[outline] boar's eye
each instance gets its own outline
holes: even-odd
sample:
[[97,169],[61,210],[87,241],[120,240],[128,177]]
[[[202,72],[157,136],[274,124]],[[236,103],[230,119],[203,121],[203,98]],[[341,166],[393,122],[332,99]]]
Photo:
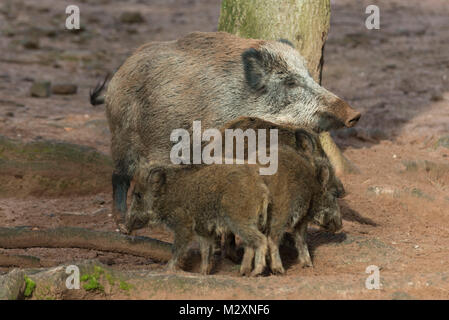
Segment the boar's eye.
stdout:
[[298,80],[294,78],[286,78],[284,81],[285,85],[290,88],[295,88],[300,86],[300,84]]
[[139,192],[135,192],[134,195],[135,196],[137,200],[141,200],[142,198],[142,194]]

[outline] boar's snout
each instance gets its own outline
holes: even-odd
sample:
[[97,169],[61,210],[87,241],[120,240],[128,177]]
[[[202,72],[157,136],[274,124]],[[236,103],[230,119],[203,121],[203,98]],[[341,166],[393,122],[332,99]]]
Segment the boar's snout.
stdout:
[[322,117],[320,122],[320,126],[322,130],[328,131],[331,129],[336,129],[343,126],[350,127],[355,126],[361,117],[360,113],[352,108],[348,103],[341,99],[336,96],[332,96],[325,99],[326,108],[325,112],[321,114]]
[[350,116],[349,116],[347,121],[345,123],[346,127],[351,127],[355,126],[361,117],[361,114],[359,112],[355,111],[354,110]]
[[347,127],[351,127],[355,126],[361,117],[361,114],[352,108],[348,103],[343,100],[339,98],[336,98],[333,102],[332,104],[336,114],[344,124]]
[[341,230],[343,226],[341,218],[340,219],[334,218],[326,227],[325,229],[330,232],[334,233],[339,231]]
[[119,231],[123,234],[129,235],[131,232],[131,231],[125,224],[121,223],[118,224]]

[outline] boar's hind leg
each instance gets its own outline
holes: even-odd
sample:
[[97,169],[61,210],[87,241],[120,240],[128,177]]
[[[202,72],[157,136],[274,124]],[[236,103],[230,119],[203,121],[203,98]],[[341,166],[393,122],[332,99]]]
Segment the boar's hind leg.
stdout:
[[113,213],[117,223],[124,223],[127,209],[127,193],[130,185],[131,177],[126,174],[122,174],[112,173],[113,197]]
[[311,258],[309,252],[306,240],[308,223],[307,221],[303,221],[298,223],[295,227],[295,233],[296,245],[298,252],[298,257],[297,259],[299,264],[303,267],[311,267],[313,266]]
[[116,132],[115,135],[113,132],[111,143],[111,152],[114,164],[114,170],[112,175],[113,195],[113,214],[116,224],[125,223],[125,217],[127,209],[127,195],[131,180],[132,180],[139,158],[126,136],[124,136]]

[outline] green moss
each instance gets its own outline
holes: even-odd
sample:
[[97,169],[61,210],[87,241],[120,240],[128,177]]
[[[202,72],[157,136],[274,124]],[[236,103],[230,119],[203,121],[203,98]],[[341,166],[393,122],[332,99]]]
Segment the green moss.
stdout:
[[85,283],[83,284],[83,288],[87,291],[94,291],[98,290],[99,291],[103,291],[104,289],[103,285],[100,283],[100,279],[103,274],[105,273],[103,269],[102,268],[98,266],[94,266],[94,272],[91,274],[85,274],[81,276],[80,280]]
[[111,273],[99,266],[92,266],[94,267],[89,269],[91,273],[86,273],[82,275],[80,279],[83,284],[82,287],[87,291],[97,291],[104,292],[104,285],[107,280],[112,289],[115,285],[115,287],[128,293],[134,286],[121,279],[118,279]]
[[30,297],[32,294],[36,286],[36,283],[31,279],[25,275],[24,277],[26,285],[24,293],[25,298],[26,297]]
[[87,282],[83,284],[83,288],[87,291],[96,291],[94,290],[103,291],[104,289],[104,288],[100,283],[96,277],[90,276],[87,281]]
[[115,279],[111,274],[107,273],[105,273],[105,277],[109,284],[112,286],[115,284]]
[[134,287],[130,284],[122,280],[120,280],[120,282],[119,286],[121,290],[128,291]]

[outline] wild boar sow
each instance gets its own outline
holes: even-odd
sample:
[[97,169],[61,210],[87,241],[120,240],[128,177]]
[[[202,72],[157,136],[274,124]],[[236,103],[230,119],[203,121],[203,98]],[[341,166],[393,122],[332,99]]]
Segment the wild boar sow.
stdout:
[[112,135],[111,152],[116,167],[113,176],[114,206],[123,216],[126,211],[126,195],[137,164],[140,158],[168,161],[171,145],[170,134],[173,129],[180,128],[191,130],[193,120],[201,120],[204,126],[216,128],[239,116],[253,116],[277,123],[290,123],[294,125],[307,125],[317,132],[343,126],[352,127],[361,116],[345,102],[315,82],[308,72],[304,59],[294,48],[284,41],[268,41],[242,38],[222,32],[208,33],[194,32],[176,41],[147,43],[126,60],[110,81],[105,99],[107,116]]

